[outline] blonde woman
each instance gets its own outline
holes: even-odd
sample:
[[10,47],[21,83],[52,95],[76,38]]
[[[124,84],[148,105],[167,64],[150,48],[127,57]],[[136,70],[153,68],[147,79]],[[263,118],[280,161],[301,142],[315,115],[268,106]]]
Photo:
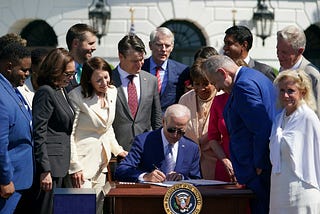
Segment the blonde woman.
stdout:
[[275,80],[275,84],[278,90],[278,99],[279,103],[283,109],[277,116],[273,124],[270,140],[270,157],[272,165],[270,203],[270,214],[286,213],[295,214],[316,214],[320,213],[320,167],[319,163],[320,157],[320,122],[315,112],[316,107],[313,95],[311,82],[306,73],[302,70],[287,70],[279,73]]

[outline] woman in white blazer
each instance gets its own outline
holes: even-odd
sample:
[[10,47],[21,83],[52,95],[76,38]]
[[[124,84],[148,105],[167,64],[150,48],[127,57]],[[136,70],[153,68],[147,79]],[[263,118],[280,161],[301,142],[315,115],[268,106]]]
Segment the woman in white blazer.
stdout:
[[103,59],[99,57],[93,57],[83,64],[80,86],[72,90],[69,94],[70,99],[75,109],[75,117],[71,139],[71,159],[69,171],[73,187],[76,188],[92,188],[96,189],[97,197],[97,213],[102,213],[103,207],[103,201],[104,197],[101,191],[106,181],[107,165],[111,157],[111,152],[116,156],[126,157],[127,153],[117,142],[112,125],[115,115],[115,109],[117,93],[117,89],[111,84],[111,69],[108,63]]

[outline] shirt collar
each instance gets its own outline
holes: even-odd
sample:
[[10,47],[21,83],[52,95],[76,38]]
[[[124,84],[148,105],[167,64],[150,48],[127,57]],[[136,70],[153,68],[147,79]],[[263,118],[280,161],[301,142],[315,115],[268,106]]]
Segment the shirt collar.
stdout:
[[235,73],[235,76],[233,80],[233,82],[234,84],[237,78],[237,76],[239,72],[242,67],[243,66],[239,66],[239,67]]
[[[158,66],[154,61],[152,57],[150,57],[150,69],[152,70],[156,70],[154,69]],[[166,70],[167,68],[168,60],[165,61],[160,65],[162,69],[162,70]]]
[[248,54],[247,56],[244,60],[244,61],[247,65],[248,63],[249,65],[250,57]]
[[[129,73],[124,70],[120,67],[120,63],[117,68],[119,72],[121,79],[124,79],[128,77],[126,76],[133,75]],[[136,77],[140,76],[138,75],[140,74],[135,74]]]
[[[289,69],[291,70],[295,70],[299,68],[302,62],[302,57],[300,57],[300,59]],[[280,71],[286,70],[288,69],[283,69],[281,66]]]
[[[167,146],[169,143],[166,138],[164,134],[164,131],[162,127],[161,130],[161,134],[162,140],[164,151],[165,151]],[[178,148],[179,142],[178,140],[173,146],[173,150],[174,149]]]

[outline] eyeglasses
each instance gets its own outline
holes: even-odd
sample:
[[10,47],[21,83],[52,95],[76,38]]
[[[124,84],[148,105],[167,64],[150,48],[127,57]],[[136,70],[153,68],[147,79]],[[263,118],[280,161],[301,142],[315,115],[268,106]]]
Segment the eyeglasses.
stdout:
[[69,72],[71,73],[63,72],[63,75],[67,77],[68,78],[69,78],[75,75],[75,72]]
[[185,133],[186,132],[182,129],[172,128],[167,128],[167,132],[172,133],[170,134],[176,133],[178,135],[184,135]]

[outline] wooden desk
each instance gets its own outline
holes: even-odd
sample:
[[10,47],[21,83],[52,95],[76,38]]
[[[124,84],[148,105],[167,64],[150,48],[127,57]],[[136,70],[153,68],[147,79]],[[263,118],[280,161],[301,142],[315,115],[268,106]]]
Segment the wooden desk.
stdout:
[[[150,185],[152,186],[149,188],[112,188],[106,197],[111,207],[110,212],[113,214],[133,214],[137,213],[142,214],[161,214],[165,213],[163,206],[163,198],[168,189],[169,188]],[[245,189],[235,185],[223,185],[219,186],[201,186],[197,187],[201,193],[203,202],[201,213],[207,214],[208,213],[239,214],[246,214],[248,206],[249,199],[254,196],[251,190]]]

